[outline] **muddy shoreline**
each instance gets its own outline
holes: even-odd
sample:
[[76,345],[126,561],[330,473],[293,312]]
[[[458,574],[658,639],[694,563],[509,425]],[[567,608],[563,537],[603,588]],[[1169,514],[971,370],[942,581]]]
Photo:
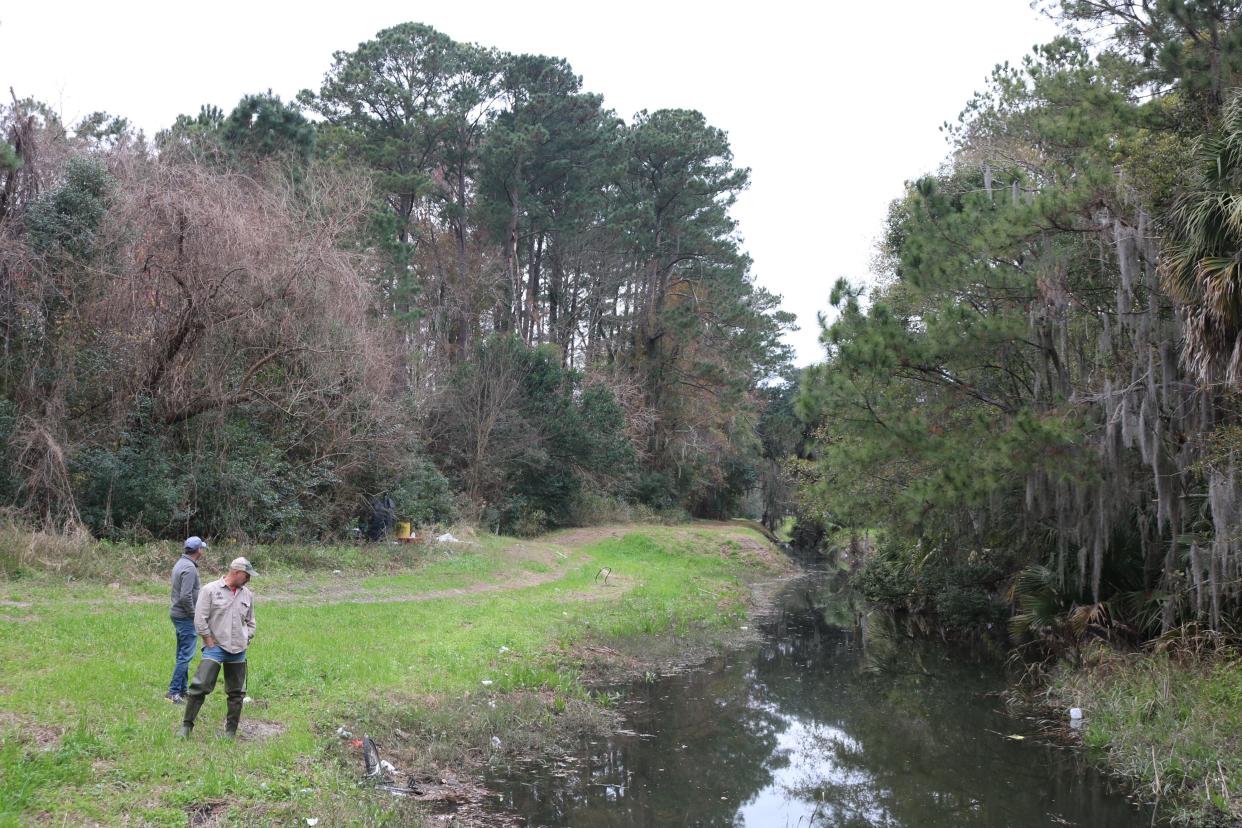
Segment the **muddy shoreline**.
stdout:
[[[392,698],[386,701],[388,721],[377,711],[371,722],[379,728],[374,737],[382,757],[394,757],[393,771],[360,783],[367,799],[380,808],[395,810],[407,818],[421,818],[429,824],[468,828],[524,825],[520,816],[498,809],[485,782],[490,772],[517,766],[569,767],[578,761],[572,752],[584,737],[603,738],[624,732],[624,713],[613,704],[612,690],[630,683],[673,675],[700,666],[713,657],[749,646],[761,639],[760,621],[773,611],[779,592],[808,573],[790,560],[785,576],[751,581],[746,624],[694,631],[689,635],[661,634],[607,642],[583,642],[557,655],[563,664],[580,672],[588,698],[565,701],[548,692],[473,693],[456,700]],[[361,739],[350,732],[351,739],[340,739],[336,758],[348,767],[363,773],[366,764]],[[417,748],[416,720],[429,716],[452,728],[456,738],[432,727],[432,744]],[[509,739],[480,743],[476,737],[480,722],[509,722]],[[404,768],[399,759],[417,757]],[[406,719],[407,728],[391,720]]]

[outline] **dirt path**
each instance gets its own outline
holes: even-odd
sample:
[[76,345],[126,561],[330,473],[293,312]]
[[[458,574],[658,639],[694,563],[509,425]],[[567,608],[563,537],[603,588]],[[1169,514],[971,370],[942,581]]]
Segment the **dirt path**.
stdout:
[[318,604],[339,604],[343,603],[366,604],[401,603],[426,601],[484,593],[529,588],[560,579],[566,574],[562,571],[544,573],[523,573],[519,576],[505,581],[495,582],[482,582],[461,587],[398,595],[376,594],[362,590],[319,591],[313,594],[284,592],[265,594],[256,594],[256,603],[295,603],[312,599]]
[[[315,589],[297,591],[279,590],[264,592],[259,584],[255,591],[255,604],[293,604],[312,601],[318,605],[351,603],[366,604],[420,602],[483,593],[530,588],[561,579],[567,574],[563,569],[547,572],[522,572],[504,581],[483,581],[464,586],[416,593],[385,593],[363,588],[355,582],[342,581]],[[162,596],[142,594],[128,594],[121,599],[128,604],[164,604],[169,600]],[[106,606],[114,603],[109,599],[93,599],[79,602],[82,606]],[[28,608],[34,605],[30,602],[5,602],[4,606]],[[401,577],[418,572],[413,570],[405,573],[391,573],[390,577]],[[0,620],[8,621],[23,620],[19,618],[0,616]],[[387,576],[368,574],[365,578],[382,578]]]

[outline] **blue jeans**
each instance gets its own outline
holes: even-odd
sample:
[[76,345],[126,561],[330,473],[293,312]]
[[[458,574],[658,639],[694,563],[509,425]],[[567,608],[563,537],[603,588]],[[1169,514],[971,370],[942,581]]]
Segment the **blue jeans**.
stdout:
[[204,647],[202,650],[202,658],[208,660],[214,661],[221,664],[246,661],[246,651],[244,650],[238,653],[230,653],[226,651],[218,645],[214,647]]
[[175,664],[168,693],[183,695],[187,692],[188,680],[188,668],[193,655],[197,635],[192,618],[172,618],[172,622],[176,632],[176,647]]

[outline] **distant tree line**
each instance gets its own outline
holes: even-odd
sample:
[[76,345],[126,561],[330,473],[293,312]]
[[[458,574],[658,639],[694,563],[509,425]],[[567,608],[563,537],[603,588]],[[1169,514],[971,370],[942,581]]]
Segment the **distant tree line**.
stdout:
[[759,425],[766,405],[762,384],[784,373],[790,357],[779,336],[793,321],[753,279],[729,211],[749,172],[734,165],[726,136],[692,110],[641,111],[628,123],[609,111],[560,58],[510,54],[454,40],[428,26],[404,23],[333,59],[321,86],[286,103],[270,93],[245,96],[230,113],[207,105],[148,139],[121,117],[98,112],[71,126],[40,102],[14,99],[0,114],[0,502],[45,525],[82,524],[101,537],[174,536],[188,531],[253,538],[333,536],[386,492],[400,515],[425,524],[470,517],[499,530],[529,532],[644,510],[719,516],[760,508],[768,458]]

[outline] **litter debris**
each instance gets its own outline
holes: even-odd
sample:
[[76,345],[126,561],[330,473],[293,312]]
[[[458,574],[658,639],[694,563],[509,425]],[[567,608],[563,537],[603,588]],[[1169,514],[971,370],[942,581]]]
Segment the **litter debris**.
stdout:
[[440,543],[458,543],[462,542],[450,533],[447,532],[436,537],[436,541]]
[[335,568],[331,574],[338,575],[342,574],[342,570],[336,569]]
[[313,818],[309,817],[305,819],[306,824],[312,828],[320,822],[319,818]]
[[499,649],[499,653],[502,654],[509,652],[509,648],[506,646],[502,645]]
[[377,746],[369,736],[364,736],[361,743],[364,765],[364,777],[376,780],[376,787],[396,796],[406,797],[421,794],[417,788],[410,784],[403,785],[398,783],[399,770],[390,762],[381,758]]
[[365,777],[372,778],[379,776],[382,770],[380,763],[380,758],[377,746],[370,737],[364,735],[362,747]]
[[1008,734],[993,730],[988,729],[989,732],[1007,739],[1015,741],[1024,741],[1027,737],[1017,734]]
[[245,696],[243,699],[243,704],[248,704],[253,702],[253,698],[249,696]]
[[352,739],[353,735],[350,731],[346,730],[343,726],[338,726],[336,733],[340,738],[345,739]]
[[488,680],[486,679],[481,681],[481,684],[486,687],[491,686],[494,684],[493,680]]
[[608,578],[611,573],[611,567],[604,566],[596,574],[594,581],[598,583],[602,575],[604,585],[607,585]]
[[502,746],[502,743],[498,736],[492,736],[490,741],[492,748],[496,750],[500,750]]
[[1070,720],[1079,720],[1083,718],[1083,712],[1079,707],[1074,707],[1069,709],[1068,713]]

